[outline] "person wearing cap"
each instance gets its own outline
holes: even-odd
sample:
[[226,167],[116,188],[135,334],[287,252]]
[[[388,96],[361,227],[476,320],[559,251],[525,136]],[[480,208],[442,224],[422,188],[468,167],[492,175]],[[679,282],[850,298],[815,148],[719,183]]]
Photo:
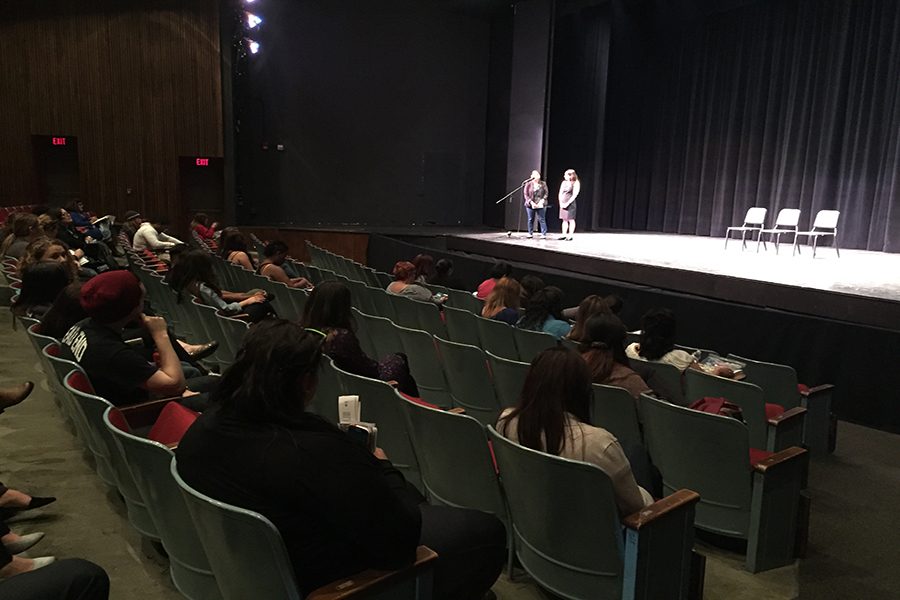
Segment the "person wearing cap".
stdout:
[[142,217],[140,213],[133,210],[129,210],[124,214],[123,223],[120,230],[128,239],[129,242],[132,241],[135,233],[139,227],[142,221]]
[[541,180],[540,174],[537,170],[533,170],[531,174],[531,178],[525,185],[523,190],[524,200],[528,223],[527,226],[529,239],[533,237],[534,216],[537,215],[540,227],[541,234],[541,238],[546,238],[547,231],[546,216],[546,212],[548,193],[548,188],[546,183]]
[[149,249],[155,252],[164,252],[175,246],[183,243],[178,239],[163,232],[157,230],[153,223],[142,220],[133,237],[132,245],[135,250],[139,250]]
[[[62,339],[63,354],[79,363],[87,374],[97,394],[117,406],[133,404],[145,401],[152,397],[170,397],[184,394],[190,384],[194,391],[202,391],[200,384],[208,384],[208,378],[186,381],[180,360],[172,344],[165,320],[161,317],[143,315],[145,290],[137,277],[129,271],[118,270],[102,273],[82,285],[80,303],[88,317],[72,326]],[[157,363],[150,362],[139,350],[123,340],[123,329],[133,321],[137,321],[148,331],[158,355]],[[201,411],[205,406],[205,396],[187,396],[181,403]]]

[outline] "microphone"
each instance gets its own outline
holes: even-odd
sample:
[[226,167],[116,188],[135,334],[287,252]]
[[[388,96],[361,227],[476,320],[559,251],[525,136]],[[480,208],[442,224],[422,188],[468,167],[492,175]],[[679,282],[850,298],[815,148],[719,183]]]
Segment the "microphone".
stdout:
[[523,184],[527,183],[532,180],[532,178],[530,177],[528,178],[521,183]]

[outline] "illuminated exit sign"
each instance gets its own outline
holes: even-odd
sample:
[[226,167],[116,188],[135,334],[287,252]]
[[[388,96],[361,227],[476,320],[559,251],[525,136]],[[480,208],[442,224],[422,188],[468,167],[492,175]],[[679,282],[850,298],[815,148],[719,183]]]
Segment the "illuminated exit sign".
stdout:
[[196,158],[196,166],[209,166],[209,159],[207,158]]
[[64,137],[51,137],[51,142],[53,146],[65,146],[66,144],[66,138]]

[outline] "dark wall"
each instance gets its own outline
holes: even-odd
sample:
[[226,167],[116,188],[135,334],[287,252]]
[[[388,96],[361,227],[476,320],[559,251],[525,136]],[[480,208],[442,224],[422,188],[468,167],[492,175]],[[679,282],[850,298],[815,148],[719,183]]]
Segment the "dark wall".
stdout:
[[434,3],[411,0],[368,2],[345,0],[323,1],[262,2],[256,10],[265,20],[257,36],[262,51],[248,59],[245,79],[236,83],[235,112],[241,123],[237,144],[239,219],[251,223],[407,225],[411,223],[449,225],[481,223],[484,185],[485,137],[490,22],[487,17],[450,11]]
[[178,156],[222,156],[222,122],[219,61],[218,8],[216,0],[152,0],[143,2],[96,0],[74,2],[58,1],[4,3],[0,13],[0,108],[0,206],[36,202],[38,185],[31,144],[31,134],[77,136],[80,192],[90,210],[120,214],[132,208],[148,215],[164,216],[177,223],[186,217],[178,202]]

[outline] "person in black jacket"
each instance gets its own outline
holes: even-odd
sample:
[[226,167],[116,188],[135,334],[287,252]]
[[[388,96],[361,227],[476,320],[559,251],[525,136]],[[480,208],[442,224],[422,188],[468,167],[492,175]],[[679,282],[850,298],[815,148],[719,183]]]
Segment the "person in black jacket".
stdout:
[[422,496],[397,471],[379,448],[372,452],[331,423],[305,410],[315,391],[323,336],[287,320],[271,319],[252,326],[234,364],[227,370],[212,397],[212,408],[202,414],[182,438],[177,451],[179,471],[186,482],[207,496],[263,514],[273,522],[282,536],[303,595],[329,582],[368,568],[397,569],[412,563],[417,545],[426,544],[439,555],[434,578],[434,597],[458,600],[482,599],[499,574],[505,555],[504,527],[496,517],[477,511],[425,505]]

